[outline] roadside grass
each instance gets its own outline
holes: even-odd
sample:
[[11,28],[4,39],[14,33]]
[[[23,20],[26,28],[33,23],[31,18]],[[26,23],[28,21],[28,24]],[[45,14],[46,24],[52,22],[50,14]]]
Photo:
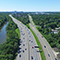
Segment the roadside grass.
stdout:
[[18,35],[18,36],[20,40],[20,35],[19,28],[18,28],[15,30]]
[[32,21],[30,19],[31,24],[33,25]]
[[39,50],[40,51],[42,52],[40,52],[42,60],[46,60],[45,57],[44,52],[40,43],[39,40],[36,35],[30,27],[29,24],[25,25],[29,28],[32,33],[33,34],[38,46],[40,47]]

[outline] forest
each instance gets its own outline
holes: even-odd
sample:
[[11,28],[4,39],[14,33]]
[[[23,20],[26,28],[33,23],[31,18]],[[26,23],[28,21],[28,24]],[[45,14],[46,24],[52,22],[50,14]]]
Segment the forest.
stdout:
[[30,23],[29,18],[27,14],[28,13],[15,13],[17,14],[13,14],[13,18],[14,17],[20,21],[24,24],[26,25],[26,24]]
[[[57,47],[59,50],[60,51],[60,29],[58,30],[59,32],[56,34],[55,35],[53,31],[52,33],[52,29],[54,29],[55,31],[55,29],[60,27],[60,14],[56,13],[54,14],[47,14],[49,15],[45,14],[33,14],[35,15],[31,14],[31,15],[36,26],[37,24],[38,27],[35,27],[42,33],[40,34],[44,34],[43,35],[47,40],[51,46],[51,47],[55,48],[53,47]],[[39,27],[39,26],[40,26],[41,27]]]
[[[0,45],[0,60],[14,60],[17,54],[18,48],[19,48],[19,44],[20,40],[18,35],[15,30],[18,28],[17,26],[12,20],[9,16],[9,13],[1,13],[0,16],[1,14],[0,18],[1,22],[3,21],[5,21],[1,24],[5,23],[5,22],[7,19],[9,23],[8,24],[6,28],[7,34],[8,38],[7,36],[6,42]],[[5,16],[5,17],[4,18],[4,16]]]
[[4,23],[8,21],[8,16],[7,18],[8,13],[1,13],[0,11],[0,29],[1,27]]

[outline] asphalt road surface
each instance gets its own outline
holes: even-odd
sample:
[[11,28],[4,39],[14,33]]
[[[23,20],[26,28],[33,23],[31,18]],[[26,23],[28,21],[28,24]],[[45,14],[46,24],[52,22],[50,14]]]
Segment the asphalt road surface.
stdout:
[[34,23],[33,23],[32,18],[29,14],[28,17],[29,15],[29,20],[31,20],[33,24],[33,25],[30,23],[30,26],[33,31],[34,31],[40,42],[42,46],[46,59],[47,60],[55,60],[56,57],[55,56],[52,50],[52,49],[47,41],[41,34],[35,27]]
[[33,56],[33,60],[36,59],[37,60],[41,60],[40,52],[36,52],[40,50],[37,48],[32,48],[32,46],[35,47],[33,46],[37,46],[37,44],[33,35],[29,29],[19,21],[11,16],[12,15],[9,15],[12,19],[18,26],[20,31],[20,40],[21,38],[20,42],[17,58],[16,56],[16,60],[32,60],[31,57],[32,56]]

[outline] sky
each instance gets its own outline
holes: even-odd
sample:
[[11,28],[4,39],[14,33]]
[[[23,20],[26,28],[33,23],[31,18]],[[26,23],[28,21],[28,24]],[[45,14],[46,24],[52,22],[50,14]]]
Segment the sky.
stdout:
[[43,12],[48,11],[51,12],[49,11],[53,12],[52,11],[56,12],[54,11],[60,12],[60,0],[0,0],[0,11],[22,11],[26,12],[24,11],[31,12]]

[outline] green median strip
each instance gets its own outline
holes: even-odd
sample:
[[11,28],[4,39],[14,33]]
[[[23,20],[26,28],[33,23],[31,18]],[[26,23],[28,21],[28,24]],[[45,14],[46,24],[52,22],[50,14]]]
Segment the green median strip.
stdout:
[[41,47],[38,49],[42,52],[40,52],[42,60],[46,60],[45,57],[44,52],[40,43],[39,40],[36,35],[30,27],[29,24],[25,25],[29,28],[32,33],[33,34],[38,46]]
[[18,28],[15,30],[18,35],[19,39],[20,37],[20,35],[19,28]]

